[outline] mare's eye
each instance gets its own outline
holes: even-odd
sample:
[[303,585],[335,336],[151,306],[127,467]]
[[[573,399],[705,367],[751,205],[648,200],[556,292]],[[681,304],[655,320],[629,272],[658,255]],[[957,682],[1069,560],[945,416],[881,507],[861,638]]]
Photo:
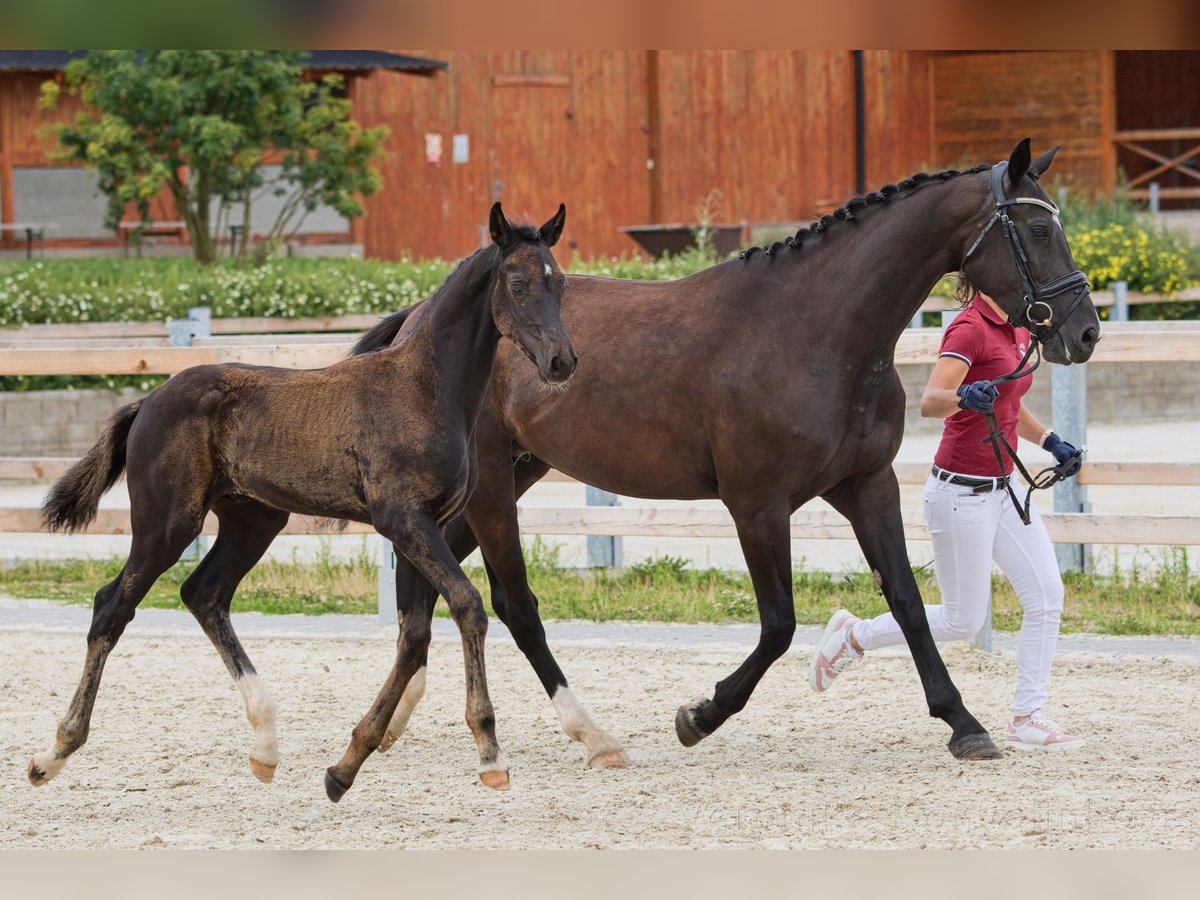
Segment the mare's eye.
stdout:
[[520,296],[524,291],[523,285],[519,282],[514,281],[510,283],[510,289],[514,296]]
[[1034,236],[1040,239],[1045,239],[1049,233],[1047,227],[1039,224],[1031,226],[1031,230]]

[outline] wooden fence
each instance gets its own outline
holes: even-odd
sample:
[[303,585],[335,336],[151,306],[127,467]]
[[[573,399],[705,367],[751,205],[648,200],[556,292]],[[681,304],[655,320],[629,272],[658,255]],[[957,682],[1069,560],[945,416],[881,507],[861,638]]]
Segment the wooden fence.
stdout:
[[[119,323],[65,326],[29,326],[0,334],[0,375],[169,374],[197,364],[234,362],[289,367],[317,368],[344,358],[352,337],[328,332],[342,328],[357,332],[377,322],[376,315],[302,320],[252,319],[211,321],[213,336],[193,338],[190,346],[166,346],[162,325]],[[521,529],[530,534],[579,535],[736,537],[732,521],[724,510],[704,508],[602,507],[561,508],[521,507]],[[1106,515],[1087,513],[1055,513],[1044,516],[1053,541],[1078,544],[1200,544],[1200,517],[1168,515]],[[1108,323],[1093,362],[1200,362],[1200,323],[1192,322]],[[1200,464],[1088,463],[1080,477],[1081,484],[1200,485]],[[848,524],[834,512],[801,510],[792,517],[794,539],[852,538]],[[898,341],[896,364],[932,363],[936,359],[941,329],[908,329]],[[0,458],[0,479],[51,479],[61,474],[72,460],[39,458]],[[370,528],[354,523],[333,523],[294,516],[285,533],[367,533]],[[0,533],[42,531],[36,510],[25,508],[0,508]],[[127,533],[130,527],[127,510],[102,510],[91,533]],[[923,465],[897,465],[901,483],[922,484],[929,470]],[[905,512],[906,535],[911,539],[929,539],[920,513]],[[320,334],[281,334],[283,326],[317,330]],[[233,336],[235,331],[251,331],[269,327],[277,333]],[[114,325],[128,329],[120,336],[114,334]]]

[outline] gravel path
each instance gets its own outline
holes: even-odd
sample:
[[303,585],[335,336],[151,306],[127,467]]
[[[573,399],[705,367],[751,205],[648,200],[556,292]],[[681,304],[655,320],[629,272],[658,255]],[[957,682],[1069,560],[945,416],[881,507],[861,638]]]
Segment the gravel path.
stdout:
[[[1195,847],[1200,835],[1200,752],[1196,745],[1200,667],[1193,641],[1171,642],[1172,657],[1087,652],[1065,645],[1056,663],[1052,714],[1092,740],[1086,750],[1057,754],[1009,754],[999,763],[959,764],[945,751],[946,728],[924,714],[916,672],[904,655],[873,655],[822,697],[808,691],[806,635],[772,669],[743,713],[691,751],[678,745],[671,722],[679,702],[710,688],[740,662],[750,628],[712,629],[706,638],[681,626],[631,626],[628,640],[590,625],[555,625],[550,637],[576,691],[600,723],[625,742],[636,765],[626,771],[585,771],[581,747],[561,736],[551,707],[526,662],[497,625],[489,649],[489,674],[502,744],[512,766],[513,790],[495,794],[477,784],[473,743],[463,721],[462,655],[452,630],[439,628],[431,649],[428,692],[396,749],[369,760],[352,791],[335,807],[323,797],[322,773],[339,755],[391,663],[393,629],[381,629],[369,617],[311,620],[342,636],[272,637],[240,621],[248,651],[280,704],[281,766],[272,786],[255,782],[244,761],[252,739],[236,691],[211,647],[194,626],[144,610],[110,658],[88,743],[49,786],[34,790],[23,776],[30,753],[46,746],[77,682],[84,650],[74,609],[57,622],[28,618],[38,604],[0,603],[0,751],[8,777],[0,781],[0,848],[273,847],[287,848],[618,847]],[[986,654],[961,645],[944,648],[947,662],[972,711],[996,734],[1005,722],[1015,669],[1011,652]],[[277,632],[294,624],[276,618],[262,627]]]

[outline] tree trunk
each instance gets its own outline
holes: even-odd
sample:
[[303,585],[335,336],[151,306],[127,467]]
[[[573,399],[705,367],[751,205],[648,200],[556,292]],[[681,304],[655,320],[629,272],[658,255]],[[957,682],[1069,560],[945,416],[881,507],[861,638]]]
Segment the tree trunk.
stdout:
[[177,214],[186,224],[192,247],[194,260],[202,264],[209,264],[217,260],[208,222],[208,203],[206,198],[201,202],[198,198],[195,207],[191,201],[187,187],[177,173],[168,181]]

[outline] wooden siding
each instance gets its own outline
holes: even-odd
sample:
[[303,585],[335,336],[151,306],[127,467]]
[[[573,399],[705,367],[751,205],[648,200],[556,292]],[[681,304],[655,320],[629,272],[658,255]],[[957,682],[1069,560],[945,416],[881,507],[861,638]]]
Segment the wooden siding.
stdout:
[[[855,189],[854,59],[851,51],[428,51],[421,54],[448,60],[452,68],[427,79],[379,69],[347,85],[356,120],[390,126],[382,193],[367,200],[367,218],[352,224],[350,235],[372,257],[461,256],[478,245],[489,205],[498,197],[512,216],[542,222],[561,201],[568,205],[568,225],[559,258],[633,252],[635,244],[615,229],[624,225],[696,220],[697,208],[715,188],[720,198],[711,212],[716,220],[763,222],[804,220],[847,199]],[[1054,170],[1066,183],[1101,188],[1111,185],[1117,168],[1108,135],[1149,92],[1185,92],[1185,79],[1158,77],[1159,68],[1142,63],[1142,81],[1115,84],[1113,51],[944,53],[931,51],[864,51],[866,188],[873,189],[918,171],[1002,158],[1020,137],[1030,135],[1038,152],[1058,142],[1065,146]],[[39,74],[0,72],[0,212],[11,222],[13,165],[44,165],[54,138],[38,129],[75,112],[74,99],[54,114],[36,109]],[[465,133],[471,145],[467,163],[453,162],[453,137]],[[441,160],[426,161],[425,135],[441,135]],[[165,203],[156,217],[175,218]]]
[[[1200,79],[1200,51],[1116,51],[1115,56],[1115,84],[1116,130],[1185,129],[1200,127],[1200,106],[1196,94]],[[1155,167],[1155,163],[1135,153],[1122,149],[1115,161],[1129,178],[1134,178]],[[1150,149],[1172,158],[1194,147],[1195,140],[1171,140],[1149,144]],[[1172,170],[1155,178],[1163,188],[1196,187],[1200,182]],[[1195,206],[1195,202],[1178,205]]]
[[870,51],[864,51],[866,190],[874,190],[887,183],[893,183],[919,171],[926,171],[935,167],[932,138],[932,87],[931,76],[932,54],[927,51]]
[[[812,217],[820,205],[845,200],[854,187],[854,105],[852,56],[846,51],[530,51],[480,52],[429,50],[421,53],[450,61],[452,70],[426,82],[378,73],[361,84],[356,94],[356,113],[365,124],[387,124],[392,128],[383,194],[370,200],[363,229],[367,255],[392,258],[404,253],[458,255],[476,246],[489,203],[499,197],[510,213],[544,219],[560,200],[568,204],[567,247],[585,256],[633,252],[635,245],[615,229],[623,225],[696,220],[697,208],[714,189],[720,192],[713,218],[726,221],[796,220]],[[465,165],[450,161],[454,133],[469,135],[471,158]],[[442,134],[443,156],[438,164],[425,161],[425,134]]]
[[1113,123],[1109,120],[1111,105],[1105,99],[1111,55],[1106,51],[1053,51],[1049,52],[997,52],[936,55],[933,60],[933,140],[935,164],[957,166],[1007,158],[1017,140],[1031,136],[1035,155],[1056,144],[1063,145],[1052,172],[1063,185],[1095,189],[1111,183],[1109,134]]

